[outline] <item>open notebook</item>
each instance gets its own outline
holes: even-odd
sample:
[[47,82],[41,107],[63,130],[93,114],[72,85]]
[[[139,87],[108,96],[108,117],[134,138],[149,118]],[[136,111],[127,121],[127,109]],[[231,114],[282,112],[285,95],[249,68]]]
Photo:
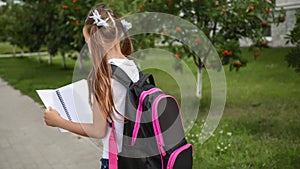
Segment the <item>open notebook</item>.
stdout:
[[[92,111],[88,100],[88,87],[87,82],[85,79],[78,81],[68,85],[62,87],[57,89],[37,90],[36,91],[47,109],[50,106],[58,111],[61,117],[65,119],[73,122],[88,123],[92,123],[93,121]],[[60,133],[61,132],[67,132],[69,131],[59,128]]]

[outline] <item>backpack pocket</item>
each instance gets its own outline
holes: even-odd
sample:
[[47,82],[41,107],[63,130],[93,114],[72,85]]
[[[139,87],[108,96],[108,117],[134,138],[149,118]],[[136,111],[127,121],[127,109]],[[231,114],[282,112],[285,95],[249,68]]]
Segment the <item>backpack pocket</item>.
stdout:
[[192,144],[186,144],[176,149],[170,156],[167,165],[167,169],[192,169],[193,157],[193,151]]

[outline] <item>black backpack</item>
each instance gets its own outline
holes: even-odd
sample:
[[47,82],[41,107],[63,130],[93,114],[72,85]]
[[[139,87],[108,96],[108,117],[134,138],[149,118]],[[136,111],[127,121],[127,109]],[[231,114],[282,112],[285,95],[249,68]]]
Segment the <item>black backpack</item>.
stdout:
[[112,128],[109,141],[109,169],[192,169],[193,161],[193,150],[192,145],[187,143],[183,127],[183,122],[179,106],[175,98],[162,92],[162,90],[155,87],[155,83],[152,74],[147,74],[139,73],[140,78],[137,82],[133,83],[126,73],[120,68],[114,65],[111,65],[113,74],[113,78],[119,82],[127,88],[127,93],[125,107],[125,115],[126,119],[124,123],[122,151],[118,154],[117,152],[114,126],[112,122]]

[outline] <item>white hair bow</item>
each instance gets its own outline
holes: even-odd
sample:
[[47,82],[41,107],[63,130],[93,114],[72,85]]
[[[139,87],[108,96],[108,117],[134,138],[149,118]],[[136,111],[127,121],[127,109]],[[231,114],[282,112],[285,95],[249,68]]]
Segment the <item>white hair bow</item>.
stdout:
[[101,15],[99,13],[97,9],[96,8],[93,12],[93,16],[89,16],[89,18],[93,18],[94,19],[94,23],[92,24],[98,25],[96,26],[101,27],[103,26],[106,27],[110,25],[107,23],[107,21],[109,18],[104,19],[106,20],[101,19]]
[[[94,14],[91,16],[89,16],[89,18],[93,18],[94,19],[94,23],[93,24],[97,25],[99,27],[107,27],[110,25],[107,22],[108,19],[109,21],[109,18],[104,19],[106,20],[102,19],[101,20],[101,15],[99,13],[97,9],[95,9],[92,13]],[[124,19],[122,20],[121,21],[122,25],[125,32],[126,32],[130,29],[132,28],[132,24],[129,22],[128,22]]]
[[132,24],[129,22],[128,22],[124,19],[122,20],[121,21],[121,22],[123,26],[124,31],[127,32],[128,30],[132,28]]

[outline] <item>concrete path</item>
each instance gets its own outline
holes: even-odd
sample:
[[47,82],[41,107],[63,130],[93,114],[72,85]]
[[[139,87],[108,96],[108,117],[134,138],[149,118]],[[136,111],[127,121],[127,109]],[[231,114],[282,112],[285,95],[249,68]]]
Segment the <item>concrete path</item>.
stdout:
[[48,127],[44,124],[43,115],[44,107],[41,105],[36,103],[30,98],[21,94],[8,85],[7,83],[0,78],[0,169],[100,169],[100,164],[99,159],[101,156],[101,149],[94,142],[99,142],[99,140],[93,140],[93,142],[90,139],[81,137],[79,140],[78,136],[70,133],[60,134],[56,128]]
[[14,57],[27,56],[36,56],[41,55],[39,56],[48,55],[48,52],[34,52],[32,53],[23,53],[9,54],[0,54],[0,58],[10,57]]

